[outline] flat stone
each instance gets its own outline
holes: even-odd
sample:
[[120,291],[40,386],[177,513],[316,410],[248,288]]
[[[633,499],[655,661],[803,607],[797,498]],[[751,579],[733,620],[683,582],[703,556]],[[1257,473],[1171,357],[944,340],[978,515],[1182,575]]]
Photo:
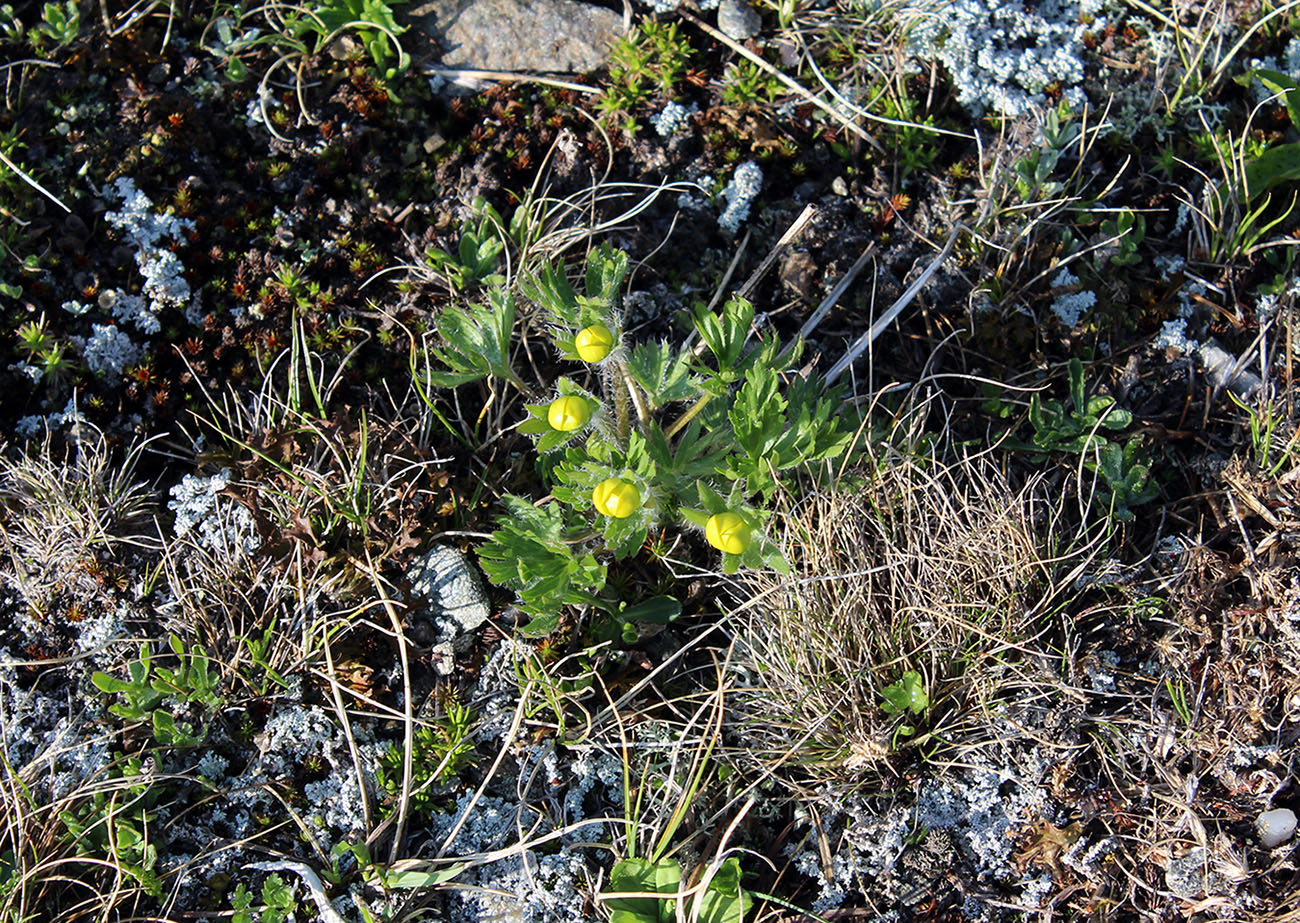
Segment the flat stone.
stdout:
[[611,10],[569,0],[429,0],[401,16],[413,27],[400,38],[415,57],[448,69],[495,70],[513,72],[584,73],[604,64],[611,45],[622,33],[622,17]]

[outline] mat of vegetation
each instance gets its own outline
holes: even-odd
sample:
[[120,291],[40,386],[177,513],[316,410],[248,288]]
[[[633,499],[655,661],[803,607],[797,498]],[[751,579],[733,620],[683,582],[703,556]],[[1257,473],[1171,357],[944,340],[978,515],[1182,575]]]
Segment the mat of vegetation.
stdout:
[[1297,429],[1300,1],[764,0],[751,38],[743,8],[637,4],[603,71],[473,84],[406,53],[404,9],[379,0],[190,4],[18,0],[0,7],[0,313],[0,920],[416,921],[1177,920],[1300,921],[1295,747],[1300,727],[1300,438]]

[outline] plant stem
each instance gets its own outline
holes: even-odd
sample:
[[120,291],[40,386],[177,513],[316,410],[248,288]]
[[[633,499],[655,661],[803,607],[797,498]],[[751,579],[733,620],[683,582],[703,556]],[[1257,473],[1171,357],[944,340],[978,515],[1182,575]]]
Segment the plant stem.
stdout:
[[665,431],[665,435],[670,439],[682,429],[696,416],[700,413],[714,396],[710,394],[705,394],[700,397]]
[[640,425],[643,430],[649,425],[650,421],[647,407],[625,361],[621,358],[615,361],[620,375],[635,408]]

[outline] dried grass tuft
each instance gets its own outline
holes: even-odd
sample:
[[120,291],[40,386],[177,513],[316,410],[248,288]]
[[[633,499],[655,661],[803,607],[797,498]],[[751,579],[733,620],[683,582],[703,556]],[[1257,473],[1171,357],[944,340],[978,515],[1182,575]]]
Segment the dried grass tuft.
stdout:
[[[772,531],[794,567],[791,578],[756,573],[747,580],[751,601],[739,609],[740,665],[751,680],[733,695],[734,761],[773,774],[798,791],[810,785],[856,788],[894,776],[914,752],[927,754],[993,733],[985,717],[996,701],[1009,695],[1027,664],[1040,673],[1045,647],[1037,639],[1050,629],[1056,562],[1044,553],[1056,542],[1052,520],[1036,483],[1015,491],[985,462],[966,459],[950,466],[911,460],[894,461],[788,507],[774,518]],[[920,673],[931,702],[921,716],[891,716],[882,709],[882,691],[908,671]],[[899,731],[902,724],[916,726],[913,735]]]

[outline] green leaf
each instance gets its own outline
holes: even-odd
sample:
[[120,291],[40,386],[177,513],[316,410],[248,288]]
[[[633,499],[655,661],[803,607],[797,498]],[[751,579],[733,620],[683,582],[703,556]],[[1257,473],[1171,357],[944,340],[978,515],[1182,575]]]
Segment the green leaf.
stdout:
[[725,860],[712,879],[700,899],[699,923],[741,923],[752,902],[750,895],[741,887],[742,871],[737,857],[732,856]]
[[[539,509],[523,498],[509,495],[504,499],[509,513],[499,519],[499,527],[479,551],[480,563],[490,580],[518,592],[520,608],[534,617],[537,626],[532,631],[543,634],[553,630],[560,611],[565,605],[599,604],[596,594],[604,587],[605,569],[591,554],[579,554],[576,546],[566,540],[570,526],[568,518],[577,514],[555,502]],[[571,525],[582,527],[581,519]]]
[[887,714],[900,714],[908,710],[915,715],[921,714],[929,705],[928,695],[925,691],[921,675],[915,671],[906,671],[899,680],[881,690],[881,694],[886,700],[882,707]]
[[1268,190],[1283,183],[1300,180],[1300,144],[1292,143],[1271,148],[1245,166],[1246,192],[1247,200],[1253,200]]
[[1253,72],[1254,76],[1260,80],[1271,93],[1283,93],[1283,100],[1294,128],[1300,131],[1300,85],[1289,75],[1278,71],[1261,69]]
[[627,357],[628,371],[645,392],[652,409],[657,409],[669,403],[685,400],[695,395],[689,379],[689,362],[685,354],[677,354],[667,343],[650,341],[635,345]]
[[619,615],[626,621],[637,621],[656,624],[668,624],[680,616],[682,610],[681,603],[672,596],[661,595],[642,602],[622,611]]
[[767,455],[784,430],[786,401],[778,391],[776,373],[766,367],[755,365],[749,369],[729,413],[736,445],[754,459]]
[[479,380],[491,375],[510,380],[514,377],[509,358],[515,310],[512,298],[503,289],[493,288],[488,291],[488,305],[474,305],[467,309],[454,306],[447,307],[438,318],[437,329],[445,344],[429,352],[447,368],[447,372],[429,371],[429,380],[436,385],[451,387]]
[[743,298],[733,297],[724,304],[721,315],[715,315],[702,305],[697,308],[695,322],[697,331],[716,359],[720,373],[732,370],[739,361],[753,320],[754,310],[753,304]]
[[627,273],[628,259],[626,252],[614,249],[607,241],[589,256],[586,278],[586,294],[589,299],[598,300],[608,307],[612,306],[616,303],[622,283]]
[[[682,873],[679,863],[671,858],[665,858],[655,862],[637,858],[626,858],[617,863],[610,874],[610,893],[627,892],[649,892],[674,896],[680,889]],[[675,900],[664,898],[639,897],[635,898],[617,898],[606,901],[605,906],[610,912],[610,923],[672,923],[675,919]]]

